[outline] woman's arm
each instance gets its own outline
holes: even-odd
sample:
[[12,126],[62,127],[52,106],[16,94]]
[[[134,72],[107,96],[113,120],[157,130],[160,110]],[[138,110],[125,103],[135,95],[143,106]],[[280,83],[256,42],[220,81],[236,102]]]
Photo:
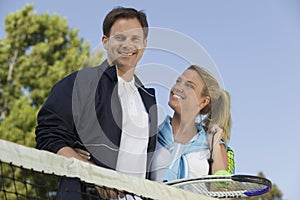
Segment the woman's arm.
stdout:
[[211,133],[208,136],[208,141],[210,145],[210,149],[212,149],[213,147],[212,156],[213,162],[211,163],[212,167],[211,170],[211,174],[215,174],[217,171],[222,170],[228,170],[228,158],[227,151],[225,145],[221,143],[221,138],[223,130],[216,125],[211,129]]
[[228,170],[228,158],[226,150],[226,147],[222,144],[216,144],[214,147],[212,155],[213,160],[212,167],[212,174],[215,174],[217,171],[222,170]]

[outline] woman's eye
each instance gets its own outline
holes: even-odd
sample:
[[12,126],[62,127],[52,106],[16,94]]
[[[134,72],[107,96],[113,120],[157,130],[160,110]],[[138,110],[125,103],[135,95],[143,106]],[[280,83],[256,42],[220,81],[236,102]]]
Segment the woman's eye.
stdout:
[[193,88],[193,85],[191,83],[187,82],[186,84],[185,82],[185,86],[191,88]]

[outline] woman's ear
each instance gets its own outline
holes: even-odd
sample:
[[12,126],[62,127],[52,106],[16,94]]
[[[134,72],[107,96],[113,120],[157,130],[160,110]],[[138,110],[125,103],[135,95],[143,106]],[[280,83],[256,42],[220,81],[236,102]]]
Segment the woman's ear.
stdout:
[[108,37],[105,35],[103,35],[102,38],[102,44],[105,50],[107,50],[108,46]]
[[201,113],[202,110],[206,108],[206,107],[210,102],[210,97],[208,96],[204,96],[206,97],[202,97],[201,100],[198,105],[199,109],[199,113]]
[[210,102],[210,97],[209,96],[205,96],[203,99],[202,104],[203,102],[203,107],[207,106]]

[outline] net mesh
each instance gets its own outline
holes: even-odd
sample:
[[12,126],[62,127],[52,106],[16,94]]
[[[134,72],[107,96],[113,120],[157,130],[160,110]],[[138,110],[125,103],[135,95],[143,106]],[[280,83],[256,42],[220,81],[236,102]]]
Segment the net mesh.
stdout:
[[107,199],[186,199],[209,199],[211,198],[187,191],[155,182],[119,173],[115,171],[99,167],[71,158],[67,158],[52,153],[31,148],[2,140],[0,140],[0,170],[1,174],[0,179],[0,199],[22,199],[39,199],[43,200],[48,199],[66,199],[65,194],[70,199],[86,199],[90,200]]

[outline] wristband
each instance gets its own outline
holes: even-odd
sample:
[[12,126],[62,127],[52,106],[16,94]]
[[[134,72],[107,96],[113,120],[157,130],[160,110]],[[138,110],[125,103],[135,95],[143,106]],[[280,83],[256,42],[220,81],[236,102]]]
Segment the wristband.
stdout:
[[230,175],[230,173],[228,171],[224,170],[219,170],[217,171],[216,171],[214,175]]
[[[219,188],[228,188],[230,186],[230,182],[223,182],[222,181],[214,183],[215,186]],[[219,170],[213,175],[230,175],[230,173],[228,171],[224,170]]]

